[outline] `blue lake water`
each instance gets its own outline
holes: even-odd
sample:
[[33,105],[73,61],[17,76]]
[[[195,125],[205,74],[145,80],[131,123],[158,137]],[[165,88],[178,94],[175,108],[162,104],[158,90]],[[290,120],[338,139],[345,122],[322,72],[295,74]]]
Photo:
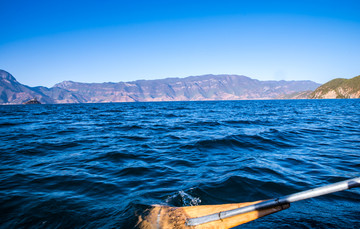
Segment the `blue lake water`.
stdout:
[[[277,197],[360,176],[360,100],[281,100],[277,101],[237,101],[83,104],[0,106],[0,228],[133,228],[137,221],[137,215],[153,204],[180,206],[245,202]],[[240,228],[360,228],[360,188],[294,203],[288,209],[246,224]]]

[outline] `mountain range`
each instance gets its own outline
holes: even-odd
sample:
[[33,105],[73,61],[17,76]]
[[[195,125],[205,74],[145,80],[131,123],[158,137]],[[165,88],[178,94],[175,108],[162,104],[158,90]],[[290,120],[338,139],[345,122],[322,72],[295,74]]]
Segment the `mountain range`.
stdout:
[[321,85],[311,81],[262,81],[239,75],[212,75],[192,76],[184,78],[170,78],[155,80],[140,80],[128,82],[108,83],[82,83],[70,81],[65,81],[57,84],[50,88],[40,86],[38,87],[30,87],[20,83],[9,73],[0,69],[0,104],[21,104],[26,101],[35,98],[41,102],[46,104],[59,103],[93,103],[116,102],[136,102],[159,101],[188,101],[211,100],[239,100],[262,99],[276,99],[307,98],[311,92]]
[[254,99],[275,99],[282,95],[307,90],[313,90],[320,85],[310,81],[261,81],[252,79],[248,77],[236,75],[204,75],[202,76],[193,76],[185,78],[171,78],[156,80],[140,80],[131,82],[109,83],[79,83],[68,81],[63,82],[54,86],[80,95],[88,102],[127,102],[150,101],[187,101],[210,100],[231,100]]
[[40,86],[38,87],[30,87],[20,83],[9,73],[0,69],[0,104],[21,104],[31,99],[35,98],[41,102],[46,104],[63,103],[95,103],[118,102],[136,102],[159,101],[190,101],[213,100],[245,100],[268,99],[323,99],[346,98],[360,98],[360,76],[349,79],[338,78],[321,85],[311,81],[261,81],[244,76],[238,75],[212,75],[192,76],[184,78],[170,78],[155,80],[140,80],[128,82],[108,83],[82,83],[70,81],[64,81],[55,85],[50,88]]

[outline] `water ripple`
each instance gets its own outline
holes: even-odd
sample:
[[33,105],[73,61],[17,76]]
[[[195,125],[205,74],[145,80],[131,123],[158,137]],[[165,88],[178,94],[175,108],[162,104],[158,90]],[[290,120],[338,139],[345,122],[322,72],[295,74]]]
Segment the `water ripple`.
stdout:
[[[360,176],[360,130],[357,125],[360,121],[360,100],[297,100],[293,101],[224,101],[156,103],[76,104],[29,106],[0,106],[0,183],[0,209],[2,213],[0,228],[132,228],[136,225],[137,217],[153,204],[165,204],[175,206],[188,206],[202,204],[217,204],[252,201],[277,197],[354,177]],[[359,212],[360,190],[354,189],[294,204],[291,209],[245,224],[246,228],[360,228]]]

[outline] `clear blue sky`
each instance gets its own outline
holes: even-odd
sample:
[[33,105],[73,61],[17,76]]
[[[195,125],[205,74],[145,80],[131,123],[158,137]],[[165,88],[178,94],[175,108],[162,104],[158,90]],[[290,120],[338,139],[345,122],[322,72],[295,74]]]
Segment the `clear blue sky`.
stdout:
[[208,74],[235,74],[244,75],[261,80],[311,80],[322,83],[337,77],[349,78],[360,75],[360,0],[320,1],[315,0],[289,1],[261,1],[221,0],[217,1],[175,0],[158,1],[154,0],[101,1],[35,0],[0,0],[0,68],[10,72],[22,83],[32,86],[51,86],[64,80],[70,80],[82,82],[114,82]]

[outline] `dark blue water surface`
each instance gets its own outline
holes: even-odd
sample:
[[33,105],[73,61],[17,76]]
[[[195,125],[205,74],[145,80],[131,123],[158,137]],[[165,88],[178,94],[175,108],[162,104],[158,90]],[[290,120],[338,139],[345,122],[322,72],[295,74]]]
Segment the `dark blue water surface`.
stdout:
[[[153,204],[164,204],[175,206],[245,202],[276,197],[355,177],[360,176],[360,100],[299,100],[295,101],[243,101],[86,104],[0,106],[0,228],[133,228],[137,221],[137,215]],[[354,189],[291,204],[291,208],[244,225],[243,228],[360,228],[360,189]]]

